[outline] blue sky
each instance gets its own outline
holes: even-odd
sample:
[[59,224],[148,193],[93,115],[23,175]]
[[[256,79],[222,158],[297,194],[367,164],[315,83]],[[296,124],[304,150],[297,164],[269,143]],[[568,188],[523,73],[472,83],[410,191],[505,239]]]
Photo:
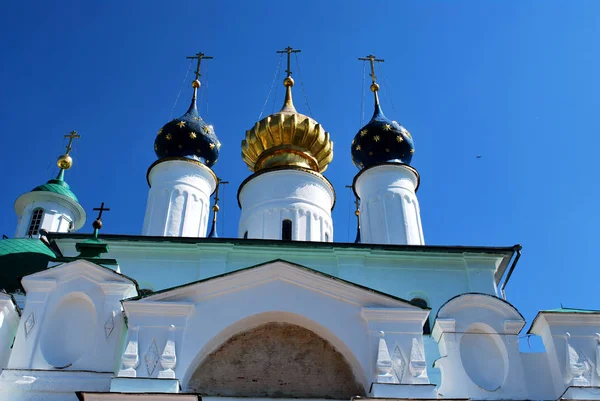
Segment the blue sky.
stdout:
[[[330,132],[335,145],[335,157],[326,174],[336,188],[338,201],[334,211],[335,241],[344,242],[354,238],[353,200],[346,186],[358,171],[351,163],[349,145],[361,125],[363,66],[356,58],[371,53],[387,60],[379,70],[382,105],[387,116],[400,122],[413,134],[416,150],[412,163],[421,173],[420,202],[427,244],[508,246],[523,243],[523,256],[507,288],[508,298],[531,322],[537,310],[564,306],[600,309],[597,293],[598,266],[595,256],[600,218],[597,209],[598,188],[597,167],[600,53],[596,42],[600,34],[600,2],[542,0],[513,2],[487,1],[427,1],[177,2],[9,2],[3,6],[4,23],[0,27],[0,119],[3,133],[0,137],[5,172],[0,208],[0,233],[13,236],[16,225],[14,199],[57,174],[56,159],[64,150],[63,135],[74,129],[83,135],[73,148],[74,166],[65,176],[90,216],[82,232],[91,232],[92,208],[104,201],[112,210],[104,216],[105,233],[140,234],[147,195],[146,170],[155,159],[152,142],[158,129],[168,121],[190,62],[184,57],[200,51],[216,57],[206,65],[200,112],[213,125],[223,145],[215,172],[230,183],[223,191],[219,235],[236,236],[239,211],[236,200],[237,186],[250,174],[240,156],[240,141],[257,120],[268,93],[279,58],[274,52],[289,45],[303,50],[299,57],[302,80],[314,118]],[[189,75],[172,117],[185,113],[191,94]],[[283,86],[278,82],[264,112],[278,111],[283,97]],[[296,70],[295,102],[298,111],[309,114]],[[372,114],[372,97],[365,86],[365,120]]]

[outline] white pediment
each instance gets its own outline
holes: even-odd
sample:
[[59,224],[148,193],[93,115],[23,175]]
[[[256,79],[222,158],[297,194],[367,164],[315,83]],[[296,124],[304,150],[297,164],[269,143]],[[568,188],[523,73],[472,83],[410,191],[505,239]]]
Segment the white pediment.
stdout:
[[61,283],[80,278],[84,278],[103,287],[110,286],[115,287],[129,287],[136,288],[137,284],[134,280],[113,270],[85,260],[77,260],[72,262],[66,263],[23,277],[22,282],[23,287],[27,293],[34,291],[49,291],[56,287]]
[[275,260],[269,262],[182,286],[164,290],[142,298],[133,299],[126,303],[136,300],[143,303],[148,302],[175,302],[196,303],[232,293],[242,291],[276,281],[282,282],[311,291],[355,305],[370,308],[391,308],[411,310],[423,312],[421,308],[417,307],[402,299],[367,288],[309,268],[282,260]]

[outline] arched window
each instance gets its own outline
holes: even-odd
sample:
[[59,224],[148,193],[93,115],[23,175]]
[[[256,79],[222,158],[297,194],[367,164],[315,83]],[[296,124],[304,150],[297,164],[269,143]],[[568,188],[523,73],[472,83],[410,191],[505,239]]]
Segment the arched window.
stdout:
[[[413,305],[423,308],[427,308],[428,306],[427,301],[421,298],[414,298],[409,302]],[[427,319],[424,324],[423,327],[423,334],[425,335],[429,335],[431,334],[431,330],[430,326],[429,319]]]
[[43,217],[44,211],[42,208],[37,208],[33,210],[33,211],[29,227],[27,234],[29,236],[33,236],[38,234],[41,223]]
[[245,231],[244,235],[243,236],[244,239],[248,239],[248,231]]
[[292,239],[292,221],[288,219],[282,221],[282,240],[286,240],[291,241]]

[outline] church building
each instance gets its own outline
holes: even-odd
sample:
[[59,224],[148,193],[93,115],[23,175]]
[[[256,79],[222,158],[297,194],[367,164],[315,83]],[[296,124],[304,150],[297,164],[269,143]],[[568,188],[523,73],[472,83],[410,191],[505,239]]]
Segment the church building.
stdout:
[[[66,136],[69,141],[65,154],[59,157],[57,176],[19,196],[14,203],[18,221],[14,238],[0,239],[0,400],[21,401],[229,401],[237,399],[434,400],[600,400],[600,311],[569,309],[543,310],[529,323],[505,297],[504,288],[519,261],[521,246],[432,246],[425,243],[418,198],[420,174],[411,164],[416,145],[410,132],[383,113],[374,66],[378,59],[371,55],[363,59],[371,65],[373,116],[341,150],[350,153],[357,169],[352,186],[356,198],[357,236],[353,243],[334,242],[333,210],[337,191],[323,174],[333,158],[333,138],[319,122],[295,110],[290,55],[297,50],[285,48],[288,65],[282,109],[252,124],[241,140],[241,156],[251,172],[236,191],[241,214],[236,238],[221,238],[216,231],[220,180],[213,170],[222,145],[213,127],[200,116],[197,105],[201,60],[210,58],[199,52],[188,111],[158,129],[153,144],[157,159],[146,170],[149,189],[142,230],[139,235],[113,235],[102,232],[102,215],[109,208],[82,206],[68,181],[73,141],[80,137],[75,131]],[[544,352],[522,353],[519,349],[520,334],[541,336]],[[90,213],[97,214],[92,233],[80,232]]]

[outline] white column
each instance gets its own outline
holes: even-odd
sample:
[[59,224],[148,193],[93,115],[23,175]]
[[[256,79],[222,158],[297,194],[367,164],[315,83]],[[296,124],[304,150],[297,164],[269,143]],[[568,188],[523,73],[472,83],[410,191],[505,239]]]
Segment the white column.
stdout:
[[178,159],[170,159],[159,161],[149,168],[148,179],[150,187],[142,235],[153,236],[202,237],[206,237],[210,198],[216,187],[216,177],[212,170],[200,163],[192,160]]
[[405,165],[388,163],[368,168],[360,172],[354,180],[354,188],[360,199],[360,212],[361,242],[375,244],[395,244],[424,245],[424,240],[419,206],[416,194],[416,190],[419,180],[418,173],[412,168]]
[[[292,239],[302,241],[323,241],[326,236],[329,242],[333,242],[333,227],[331,213],[332,208],[335,202],[335,192],[329,181],[320,174],[302,169],[281,169],[262,172],[256,174],[243,183],[238,192],[238,200],[241,207],[241,213],[238,234],[242,239],[247,231],[247,238],[274,239],[281,239],[283,220],[287,219],[292,221]],[[318,224],[320,219],[326,224]]]

